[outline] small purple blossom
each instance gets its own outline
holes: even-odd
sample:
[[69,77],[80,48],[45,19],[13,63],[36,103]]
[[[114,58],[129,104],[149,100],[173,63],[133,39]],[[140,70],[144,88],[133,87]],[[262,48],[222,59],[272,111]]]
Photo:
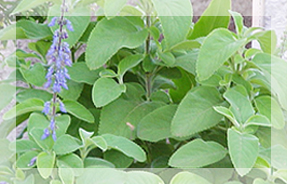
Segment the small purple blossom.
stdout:
[[47,127],[45,130],[44,128],[44,132],[41,138],[43,140],[49,137],[50,135],[50,131]]
[[42,112],[46,115],[48,115],[50,111],[51,106],[51,102],[50,101],[46,101],[48,102],[45,102],[43,111]]
[[74,31],[72,24],[69,20],[66,19],[66,26],[69,31]]
[[64,113],[67,113],[66,109],[63,102],[61,101],[59,101],[59,103],[60,111]]
[[37,159],[37,155],[36,157],[33,157],[30,161],[28,165],[28,167],[30,167],[34,165]]
[[50,20],[52,21],[47,25],[50,27],[55,26],[56,22],[58,19],[58,17],[54,17]]
[[56,142],[57,138],[55,129],[52,133],[52,137],[55,142]]

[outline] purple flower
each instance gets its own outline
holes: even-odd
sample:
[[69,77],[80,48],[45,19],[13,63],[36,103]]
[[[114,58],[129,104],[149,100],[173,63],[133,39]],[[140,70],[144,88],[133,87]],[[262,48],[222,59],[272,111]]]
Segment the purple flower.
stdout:
[[53,119],[51,119],[50,124],[50,128],[53,132],[56,128],[55,120]]
[[60,111],[64,113],[67,113],[66,109],[63,102],[59,100],[59,103]]
[[47,138],[48,136],[49,138],[50,132],[51,131],[47,128],[43,130],[45,131],[44,132],[41,138],[43,140]]
[[50,20],[52,21],[47,25],[50,27],[54,26],[56,22],[58,19],[58,17],[54,17]]
[[66,19],[66,26],[69,31],[74,31],[72,24],[69,20]]
[[52,134],[52,137],[55,142],[56,142],[57,138],[55,129]]
[[45,102],[44,107],[45,108],[41,111],[46,115],[49,114],[51,105],[51,103],[52,102],[49,101]]
[[28,165],[28,167],[30,167],[34,165],[37,159],[37,157],[33,157],[30,161]]

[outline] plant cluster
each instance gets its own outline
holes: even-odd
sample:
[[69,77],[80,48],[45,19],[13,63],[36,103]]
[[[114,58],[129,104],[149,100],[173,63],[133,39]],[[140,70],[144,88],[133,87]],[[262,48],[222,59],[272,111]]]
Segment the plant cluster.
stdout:
[[[17,49],[15,55],[6,58],[6,63],[15,70],[8,79],[0,83],[1,95],[10,96],[14,87],[8,84],[12,81],[22,81],[27,87],[17,86],[16,95],[17,105],[3,115],[4,122],[0,126],[5,127],[1,133],[6,136],[15,120],[17,126],[28,120],[27,127],[15,142],[10,143],[4,140],[0,144],[14,146],[16,150],[9,151],[6,159],[16,155],[16,162],[12,164],[3,162],[0,171],[7,169],[8,174],[0,179],[10,182],[43,183],[63,184],[104,182],[109,183],[132,183],[136,181],[144,183],[168,183],[175,184],[190,181],[197,183],[251,183],[255,184],[274,183],[286,183],[287,147],[286,142],[287,137],[286,120],[287,100],[286,95],[287,87],[284,73],[287,69],[287,62],[275,55],[276,44],[274,31],[254,27],[248,28],[243,25],[243,18],[239,13],[231,11],[231,0],[213,0],[197,22],[192,24],[192,6],[189,0],[178,0],[166,1],[156,0],[140,1],[137,6],[126,5],[126,1],[122,0],[116,5],[109,0],[97,1],[103,14],[94,21],[88,16],[76,16],[88,10],[84,7],[94,1],[83,0],[72,3],[68,6],[55,3],[49,10],[49,14],[45,24],[23,18],[17,21],[17,39],[35,40],[27,45],[32,52]],[[112,168],[147,168],[151,169],[162,168],[156,174],[140,171],[120,171]],[[27,10],[27,0],[22,0],[15,12]],[[260,42],[260,48],[249,48],[245,46],[254,41]],[[204,173],[196,172],[190,168],[201,168],[211,173],[209,178]],[[169,172],[168,168],[178,168],[172,171],[174,178],[162,179]],[[235,24],[235,32],[228,30],[231,17]],[[230,168],[219,172],[213,172],[212,168]],[[62,14],[56,17],[50,15],[61,10]],[[3,107],[11,101],[12,97],[6,98]],[[271,130],[275,132],[274,139],[271,145]],[[22,139],[23,134],[27,134],[28,139]],[[112,178],[103,177],[108,172]],[[80,51],[86,45],[85,53]]]

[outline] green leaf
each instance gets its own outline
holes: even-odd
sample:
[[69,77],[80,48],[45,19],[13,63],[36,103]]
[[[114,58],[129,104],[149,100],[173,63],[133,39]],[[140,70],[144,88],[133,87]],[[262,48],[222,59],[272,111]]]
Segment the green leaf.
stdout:
[[217,106],[213,108],[215,109],[214,110],[219,113],[223,115],[229,119],[234,125],[235,126],[238,128],[240,127],[240,125],[237,121],[232,111],[231,110],[226,108],[226,107],[221,106]]
[[123,153],[128,156],[131,157],[140,162],[142,162],[146,161],[146,155],[143,149],[135,143],[128,139],[124,137],[112,135],[113,134],[105,134],[101,136],[105,139],[109,148],[112,148],[122,152]]
[[[128,168],[133,163],[134,159],[125,155],[125,154],[119,151],[112,149],[113,150],[109,150],[104,153],[104,157],[103,158],[114,165],[116,169],[117,168]],[[98,166],[96,167],[100,167],[102,166]]]
[[211,183],[202,177],[196,174],[190,172],[184,171],[182,172],[181,172],[175,175],[172,179],[170,183],[171,184],[194,184],[192,183],[201,184],[211,184]]
[[122,76],[130,69],[138,65],[143,59],[143,55],[139,54],[135,54],[135,55],[128,56],[122,60],[120,62],[118,66],[118,73],[121,77]]
[[53,96],[52,94],[48,92],[43,90],[33,89],[25,89],[25,90],[18,92],[16,98],[17,102],[21,103],[25,101],[26,100],[33,98],[41,99],[41,100],[45,101],[49,101],[51,100]]
[[118,76],[113,70],[109,69],[104,69],[100,72],[99,76],[100,74],[100,77],[105,78],[114,78]]
[[116,4],[114,0],[105,0],[104,9],[105,14],[107,17],[110,16],[117,16],[118,14],[127,2],[127,0],[117,0],[116,2]]
[[75,177],[74,174],[73,170],[70,168],[60,168],[62,167],[58,168],[58,170],[59,176],[63,184],[74,184]]
[[164,183],[161,178],[157,175],[153,173],[144,171],[130,171],[126,173],[126,175],[127,179],[126,184],[159,184],[164,184]]
[[67,134],[65,134],[58,138],[54,145],[53,149],[57,155],[63,155],[71,153],[82,147],[83,146],[78,143],[77,139]]
[[282,110],[279,105],[277,101],[273,98],[269,96],[260,96],[254,100],[259,113],[267,117],[271,123],[273,127],[277,129],[281,129],[285,126],[284,117]]
[[188,136],[207,129],[211,127],[216,125],[220,120],[223,116],[214,111],[213,106],[216,106],[222,103],[223,101],[219,93],[216,88],[203,86],[194,88],[189,92],[187,94],[181,102],[176,112],[171,125],[171,131],[173,135],[179,137]]
[[70,154],[62,156],[57,159],[57,165],[58,167],[67,168],[67,167],[72,168],[76,168],[75,170],[75,174],[77,174],[77,169],[79,172],[79,168],[83,168],[83,162],[79,156],[75,154]]
[[174,56],[171,52],[160,52],[159,50],[158,54],[160,59],[168,66],[173,66],[175,64],[176,60]]
[[44,102],[42,100],[34,98],[30,98],[32,99],[25,100],[24,102],[18,104],[11,109],[3,115],[3,119],[6,120],[11,119],[17,116],[27,113],[35,111],[42,111],[44,107]]
[[161,22],[164,36],[166,40],[167,48],[170,48],[176,44],[184,40],[185,40],[190,28],[192,19],[192,14],[193,14],[191,2],[188,0],[172,0],[168,1],[160,0],[152,0],[153,3],[158,16]]
[[221,160],[226,156],[227,152],[225,148],[219,144],[215,142],[211,141],[205,142],[199,138],[188,143],[181,147],[170,157],[169,161],[169,165],[173,167],[187,168],[202,167],[210,164],[215,163]]
[[84,85],[80,83],[75,82],[71,80],[68,80],[67,82],[68,90],[64,89],[62,89],[62,90],[59,94],[59,96],[63,98],[63,99],[72,100],[77,100],[80,96],[82,92]]
[[277,38],[276,34],[274,30],[270,30],[266,31],[262,31],[251,36],[252,37],[258,41],[263,52],[271,54],[276,50],[277,42]]
[[115,165],[114,165],[110,162],[106,160],[100,158],[94,157],[87,157],[86,159],[85,157],[84,164],[85,168],[98,168],[96,167],[102,168],[100,167],[109,168],[115,168]]
[[55,160],[56,155],[55,154],[54,152],[50,153],[45,152],[41,152],[37,157],[36,164],[37,162],[37,168],[41,176],[45,179],[46,179],[51,175],[54,168]]
[[199,81],[202,81],[207,79],[224,64],[224,62],[234,54],[235,54],[237,50],[241,48],[246,42],[246,39],[244,39],[236,40],[233,35],[229,30],[221,28],[215,30],[207,36],[205,40],[204,40],[199,52],[197,64],[196,62],[196,69],[198,76]]
[[[45,24],[36,23],[35,21],[25,20],[20,20],[19,22],[18,20],[16,24],[17,28],[16,32],[17,36],[17,39],[23,39],[21,38],[29,39],[33,39],[37,40],[42,39],[53,36],[53,34],[47,25]],[[22,31],[20,31],[20,35],[19,37],[18,30],[21,29]],[[23,36],[22,30],[24,33],[24,35]],[[29,3],[28,3],[26,4],[31,4]]]
[[104,107],[101,112],[100,122],[99,129],[99,135],[103,134],[108,133],[125,137],[134,139],[136,136],[136,132],[131,129],[132,125],[135,129],[140,121],[145,115],[162,106],[164,104],[160,102],[143,102],[138,100],[127,100],[120,98]]
[[[16,26],[16,23],[9,25],[6,27],[0,30],[0,39],[1,41],[8,40],[16,40],[16,38],[18,39],[23,38],[27,37],[26,36],[23,29]],[[15,61],[14,59],[13,62]],[[16,36],[15,34],[16,32]]]
[[9,84],[2,83],[1,85],[0,83],[0,98],[1,96],[0,102],[1,100],[0,106],[0,110],[1,110],[5,107],[12,101],[13,97],[16,92],[16,86],[9,85]]
[[16,140],[15,144],[16,152],[19,153],[26,152],[33,149],[40,149],[40,148],[36,143],[31,140],[27,140],[21,139],[20,140]]
[[16,164],[17,168],[26,169],[31,168],[35,166],[35,164],[31,165],[29,165],[32,158],[33,159],[34,157],[38,157],[36,156],[40,153],[36,151],[28,151],[26,152],[19,157],[18,158],[16,162]]
[[245,127],[252,126],[250,125],[255,125],[262,126],[271,127],[271,124],[269,120],[266,116],[260,115],[254,115],[250,117],[244,124]]
[[168,105],[159,108],[146,115],[143,119],[139,122],[137,130],[137,135],[140,139],[152,142],[156,142],[166,138],[168,138],[172,136],[170,130],[171,123],[175,113],[177,106],[175,105]]
[[64,100],[63,102],[68,113],[72,114],[73,115],[79,119],[80,119],[89,123],[93,123],[94,121],[94,117],[91,112],[82,105],[76,101],[68,100]]
[[286,169],[287,167],[287,156],[286,151],[287,153],[287,148],[282,146],[283,145],[278,144],[276,145],[271,147],[271,163],[272,167],[276,168],[277,169]]
[[228,137],[228,144],[229,152],[231,159],[236,171],[237,171],[240,176],[244,176],[245,175],[251,170],[255,163],[258,155],[259,148],[258,143],[259,143],[258,138],[253,135],[238,132],[238,131],[232,129],[228,129],[227,135]]
[[[29,133],[29,134],[32,138],[37,144],[40,147],[44,150],[49,150],[47,151],[51,150],[54,144],[54,140],[53,140],[52,136],[50,136],[47,138],[43,140],[41,138],[44,132],[44,128],[32,128],[30,132]],[[46,128],[49,126],[44,127]]]
[[105,151],[109,148],[108,147],[106,140],[101,136],[96,136],[90,139],[92,140],[92,141],[95,145],[96,146],[100,148],[101,150]]
[[100,69],[93,71],[89,70],[85,62],[76,62],[78,63],[74,63],[68,70],[69,76],[70,74],[71,80],[72,80],[76,82],[90,84],[90,85],[94,84],[94,83],[99,77],[99,73],[102,69],[101,67]]
[[271,90],[274,95],[277,96],[279,102],[282,107],[286,110],[287,110],[287,97],[286,93],[287,89],[287,83],[286,76],[284,72],[287,71],[287,65],[286,61],[278,57],[269,54],[263,53],[259,53],[257,54],[256,54],[252,61],[262,70],[266,78],[270,84],[272,80],[272,88]]
[[119,97],[125,90],[124,84],[119,84],[114,80],[110,78],[99,78],[95,83],[93,87],[92,96],[93,101],[96,107],[100,107],[105,106],[113,101]]
[[223,27],[226,28],[228,27],[230,18],[228,10],[232,9],[231,8],[231,0],[212,0],[208,7],[201,16],[200,18],[194,26],[193,31],[189,39],[193,39],[201,37],[206,36],[212,31],[217,28]]
[[[42,87],[46,81],[45,77],[46,73],[46,71],[44,67],[41,63],[36,63],[29,69],[20,68],[20,70],[25,80],[29,83],[36,86]],[[35,77],[36,76],[38,77]]]
[[181,42],[175,45],[171,48],[169,49],[172,50],[189,50],[193,49],[200,48],[201,45],[199,41],[193,40],[188,40]]
[[[31,10],[30,9],[40,5],[47,2],[46,0],[22,0],[18,5],[13,11],[11,14],[14,14],[22,12],[27,10]],[[53,2],[54,2],[54,0],[50,0]]]
[[240,13],[239,13],[229,10],[229,12],[232,16],[235,24],[237,34],[241,34],[242,30],[244,26],[243,22],[243,18]]
[[135,48],[143,44],[148,35],[148,31],[146,29],[140,30],[130,21],[128,17],[115,17],[109,20],[105,18],[100,21],[96,26],[92,32],[89,39],[87,44],[86,55],[86,60],[87,64],[90,69],[95,69],[100,67],[106,63],[118,50],[124,47],[131,48],[129,49]]
[[254,114],[254,110],[250,101],[246,90],[243,86],[239,85],[227,90],[223,95],[225,99],[229,102],[231,106],[230,109],[236,118],[237,121],[242,124],[247,121],[247,119],[253,115]]

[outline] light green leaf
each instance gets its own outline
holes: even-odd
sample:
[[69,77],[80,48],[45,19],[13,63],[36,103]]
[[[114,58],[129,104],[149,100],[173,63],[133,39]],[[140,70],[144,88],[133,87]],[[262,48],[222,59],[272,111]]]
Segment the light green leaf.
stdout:
[[171,52],[158,52],[159,58],[168,66],[173,66],[175,64],[176,60],[174,56]]
[[[71,168],[77,168],[75,171],[79,170],[78,168],[82,168],[83,168],[83,162],[79,156],[75,154],[70,154],[62,156],[57,159],[57,165],[58,167],[67,168],[67,167]],[[76,175],[76,172],[75,173]]]
[[276,177],[279,178],[285,182],[286,184],[287,182],[287,169],[282,169],[277,171],[274,173],[275,178]]
[[80,119],[89,123],[93,123],[94,121],[94,117],[91,112],[82,105],[76,101],[68,100],[64,100],[63,102],[68,113],[72,114],[73,115],[79,119]]
[[40,153],[36,151],[28,151],[26,152],[17,158],[16,164],[17,168],[26,169],[31,168],[35,166],[35,164],[31,165],[29,165],[32,158],[33,159],[34,157],[38,157],[36,156]]
[[59,176],[63,184],[74,184],[75,177],[74,174],[73,170],[70,168],[60,168],[62,167],[58,168],[58,170]]
[[113,78],[118,76],[113,70],[109,69],[104,69],[100,72],[99,76],[100,74],[100,77],[105,78]]
[[234,125],[235,126],[238,128],[240,127],[240,125],[237,121],[234,115],[231,110],[226,108],[227,107],[219,106],[215,106],[217,107],[213,107],[215,111],[223,115],[229,119]]
[[125,90],[124,84],[119,84],[114,80],[110,78],[99,78],[95,83],[93,87],[92,96],[93,101],[96,107],[100,107],[105,106],[119,97]]
[[266,116],[260,115],[254,115],[250,117],[244,124],[245,127],[247,127],[251,125],[255,125],[262,126],[271,127],[271,124],[269,120]]
[[67,82],[68,90],[64,89],[62,89],[62,90],[59,94],[59,96],[66,100],[77,100],[80,96],[82,92],[84,85],[85,84],[75,82],[71,80],[68,80]]
[[[16,23],[9,25],[6,27],[0,30],[0,40],[16,40],[17,37],[17,39],[24,38],[26,37],[24,30],[21,28],[16,26]],[[16,60],[13,60],[14,64],[15,63],[14,61]]]
[[229,152],[231,159],[236,171],[237,171],[240,176],[244,176],[245,175],[251,170],[255,163],[257,158],[259,149],[259,144],[258,146],[259,141],[258,138],[253,135],[238,132],[238,131],[232,129],[228,129],[227,135]]
[[58,138],[54,145],[53,149],[57,155],[63,155],[71,153],[82,147],[78,142],[77,139],[67,134],[65,134]]
[[[22,12],[30,9],[40,5],[48,1],[44,0],[22,0],[18,5],[13,11],[12,14],[14,14]],[[50,0],[53,2],[56,0]]]
[[[46,71],[44,67],[41,63],[36,63],[29,69],[20,68],[20,70],[25,80],[29,83],[36,86],[42,87],[46,81],[45,77],[46,73]],[[35,77],[36,76],[38,77]]]
[[45,179],[46,179],[51,175],[54,168],[55,160],[56,155],[55,154],[54,152],[50,153],[45,152],[41,152],[37,157],[36,164],[37,162],[37,168],[41,176]]
[[164,184],[164,183],[161,178],[157,175],[153,173],[144,171],[130,171],[126,173],[127,181],[124,183],[129,184]]
[[96,69],[100,67],[104,64],[120,49],[124,47],[131,48],[129,49],[135,48],[143,44],[148,35],[148,31],[146,29],[140,30],[130,21],[128,17],[115,17],[109,20],[105,18],[98,23],[92,32],[89,39],[87,44],[86,55],[86,60],[87,64],[90,69]]
[[277,169],[286,169],[287,167],[287,148],[279,144],[272,146],[271,149],[271,163],[272,167],[276,168]]
[[226,29],[220,28],[215,30],[207,36],[205,40],[204,40],[199,52],[197,64],[196,62],[196,69],[199,81],[202,81],[207,79],[213,75],[215,71],[217,71],[227,60],[230,57],[239,49],[246,43],[246,39],[242,39],[238,40],[234,38],[233,34],[228,30]]
[[40,149],[40,148],[36,143],[31,140],[27,140],[21,139],[20,140],[16,140],[15,144],[16,152],[19,153],[26,152],[33,149]]
[[107,17],[112,16],[117,16],[118,14],[124,6],[126,4],[127,0],[116,0],[118,1],[112,0],[105,0],[104,9],[105,14]]
[[268,82],[273,84],[271,89],[272,93],[276,95],[281,106],[286,110],[287,110],[287,97],[286,93],[287,89],[287,82],[286,78],[285,71],[287,71],[287,62],[284,60],[272,55],[264,53],[260,53],[256,54],[252,61],[262,70]]
[[240,13],[239,13],[229,10],[229,12],[232,16],[235,24],[237,34],[241,34],[242,30],[244,26],[243,22],[243,18]]
[[266,30],[268,31],[263,31],[256,33],[250,37],[258,41],[263,52],[270,54],[274,53],[275,49],[276,51],[277,42],[277,38],[276,34],[274,30]]
[[199,20],[198,20],[193,29],[192,35],[188,39],[193,39],[201,37],[206,36],[214,29],[222,27],[227,28],[229,24],[229,20],[230,18],[228,10],[232,9],[231,8],[231,0],[212,0],[208,7],[201,16]]
[[112,148],[122,152],[123,153],[128,156],[131,157],[140,162],[144,162],[146,159],[146,155],[143,149],[135,143],[128,139],[124,137],[112,135],[113,134],[105,134],[101,136],[106,140],[106,141],[109,148]]
[[227,152],[225,148],[219,144],[215,142],[211,141],[205,142],[199,138],[188,143],[181,147],[170,157],[169,161],[169,165],[173,167],[188,168],[201,167],[215,163],[221,160],[226,156]]
[[266,181],[260,178],[256,178],[253,182],[252,184],[270,184],[270,182],[268,181]]
[[143,59],[143,55],[139,54],[134,55],[128,56],[127,57],[120,61],[119,65],[118,66],[118,73],[121,77],[122,76],[130,69],[138,65]]
[[202,177],[196,174],[190,172],[184,171],[182,172],[181,172],[175,175],[172,179],[170,183],[171,184],[195,184],[193,183],[200,184],[211,184],[211,183]]
[[85,157],[84,164],[85,168],[103,168],[101,167],[108,168],[115,168],[115,165],[108,161],[100,158],[94,157],[87,157],[86,159]]
[[179,43],[175,45],[171,48],[169,49],[172,50],[189,50],[193,49],[200,48],[201,45],[199,41],[195,40],[186,40],[184,41]]
[[18,104],[11,109],[3,115],[3,119],[6,120],[11,119],[17,116],[27,113],[35,111],[42,111],[44,107],[44,102],[42,100],[34,98],[30,98],[32,99],[25,100],[24,102]]
[[96,146],[100,148],[101,150],[106,151],[108,147],[108,145],[105,139],[101,136],[96,136],[90,139],[92,140],[92,141],[95,145]]
[[72,65],[72,67],[68,68],[68,72],[72,80],[76,82],[90,84],[90,85],[94,84],[94,83],[99,77],[99,73],[102,69],[101,67],[100,69],[93,71],[89,70],[85,62],[77,62]]
[[189,92],[187,94],[181,102],[176,112],[171,125],[171,131],[173,135],[179,137],[188,136],[207,129],[215,125],[219,122],[222,117],[223,116],[219,114],[213,109],[213,105],[214,106],[220,105],[223,101],[219,93],[216,88],[201,86],[203,87],[198,87],[194,88]]
[[[53,34],[47,25],[45,24],[36,23],[35,21],[25,20],[24,20],[17,21],[16,26],[17,26],[16,33],[17,40],[18,39],[33,39],[37,40],[42,39],[53,36]],[[21,28],[21,32],[20,30]],[[24,32],[24,36],[23,34]]]
[[167,138],[171,137],[170,126],[176,110],[178,106],[174,105],[168,105],[159,108],[146,115],[143,119],[139,122],[137,130],[137,135],[140,139],[152,142],[156,142],[161,140]]
[[47,151],[51,150],[54,144],[54,140],[53,140],[52,136],[50,136],[43,140],[41,138],[44,132],[44,129],[48,127],[47,125],[45,128],[32,128],[30,132],[29,133],[29,134],[32,138],[37,144],[40,147],[44,150],[48,150]]
[[25,89],[25,90],[18,92],[16,98],[17,102],[21,103],[31,98],[37,98],[43,100],[43,101],[47,101],[51,100],[53,95],[52,94],[48,92],[43,90],[33,89]]
[[278,129],[282,129],[284,126],[285,125],[283,112],[278,103],[275,99],[269,96],[260,96],[254,100],[259,113],[267,117],[271,123],[274,128]]
[[170,48],[176,44],[184,40],[185,40],[190,28],[192,20],[192,14],[193,14],[191,2],[188,0],[171,0],[167,1],[163,0],[152,0],[153,3],[158,16],[161,22],[164,36],[166,40],[167,48]]
[[242,124],[247,121],[247,119],[253,115],[254,114],[254,110],[250,101],[246,90],[243,86],[239,85],[227,90],[223,95],[225,99],[229,102],[231,106],[230,109],[236,118],[237,121]]
[[9,84],[2,83],[1,85],[0,83],[0,110],[1,110],[5,107],[12,101],[13,97],[16,92],[16,86],[13,86]]

